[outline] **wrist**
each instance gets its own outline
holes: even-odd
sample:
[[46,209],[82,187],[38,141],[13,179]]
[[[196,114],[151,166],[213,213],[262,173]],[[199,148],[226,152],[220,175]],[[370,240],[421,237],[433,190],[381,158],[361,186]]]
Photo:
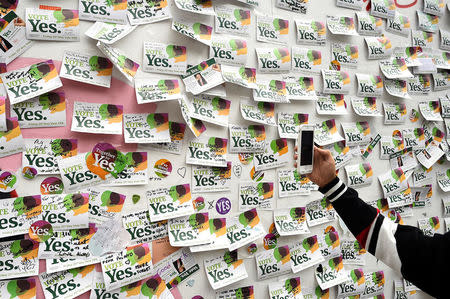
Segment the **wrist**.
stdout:
[[335,186],[340,183],[340,180],[336,175],[332,177],[324,180],[325,182],[320,185],[319,186],[319,191],[323,194],[325,194]]

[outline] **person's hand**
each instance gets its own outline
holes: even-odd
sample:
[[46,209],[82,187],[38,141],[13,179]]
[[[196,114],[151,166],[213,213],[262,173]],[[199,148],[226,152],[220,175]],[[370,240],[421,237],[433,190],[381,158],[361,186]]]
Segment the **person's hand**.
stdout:
[[[314,149],[314,154],[313,169],[311,173],[306,175],[312,182],[316,184],[320,187],[324,187],[329,183],[336,177],[335,162],[329,150],[324,150],[319,148],[315,146]],[[294,167],[298,168],[297,167],[298,152],[298,148],[299,147],[295,146],[294,153]]]

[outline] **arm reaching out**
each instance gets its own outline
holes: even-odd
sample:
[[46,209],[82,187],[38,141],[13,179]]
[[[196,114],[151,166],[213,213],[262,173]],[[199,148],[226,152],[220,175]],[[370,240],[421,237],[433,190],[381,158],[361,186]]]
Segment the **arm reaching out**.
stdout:
[[[450,269],[450,232],[444,235],[436,234],[432,237],[425,236],[421,230],[416,227],[405,225],[400,225],[393,222],[381,215],[379,210],[369,205],[359,198],[358,193],[353,189],[346,186],[336,175],[334,159],[329,151],[314,147],[314,169],[307,177],[319,186],[319,190],[332,204],[336,211],[363,248],[402,275],[406,279],[421,289],[434,297],[441,298],[448,296],[448,292],[446,288],[445,275],[433,275],[432,273]],[[295,147],[294,161],[297,161],[297,147]]]

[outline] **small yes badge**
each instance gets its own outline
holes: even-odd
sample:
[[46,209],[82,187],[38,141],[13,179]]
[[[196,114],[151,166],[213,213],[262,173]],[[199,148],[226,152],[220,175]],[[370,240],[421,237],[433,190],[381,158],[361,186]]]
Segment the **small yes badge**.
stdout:
[[53,234],[53,229],[52,225],[48,222],[43,220],[39,220],[30,225],[29,231],[29,235],[31,239],[37,242],[46,242]]

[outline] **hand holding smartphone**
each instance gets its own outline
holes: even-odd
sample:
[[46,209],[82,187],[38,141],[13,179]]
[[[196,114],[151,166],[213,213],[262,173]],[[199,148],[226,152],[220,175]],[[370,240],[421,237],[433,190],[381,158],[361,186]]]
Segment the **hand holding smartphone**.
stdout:
[[302,125],[298,137],[298,143],[297,141],[299,152],[298,150],[297,170],[299,174],[307,174],[311,173],[313,169],[314,151],[314,125]]

